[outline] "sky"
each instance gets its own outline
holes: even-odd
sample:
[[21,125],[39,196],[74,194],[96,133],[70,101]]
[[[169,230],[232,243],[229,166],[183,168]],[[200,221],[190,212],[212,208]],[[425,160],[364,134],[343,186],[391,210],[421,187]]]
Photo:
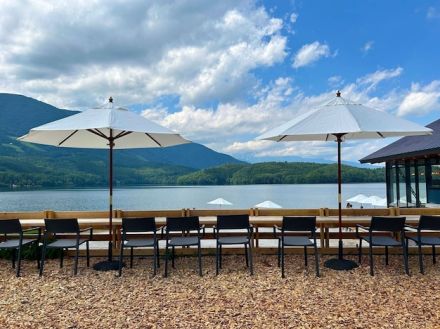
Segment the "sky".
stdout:
[[[23,94],[65,109],[83,109],[104,103],[110,95],[118,105],[123,105],[181,134],[187,138],[216,150],[250,162],[299,160],[308,161],[334,161],[336,157],[336,143],[314,142],[278,143],[254,140],[258,135],[291,119],[297,115],[331,100],[337,90],[341,90],[343,97],[383,111],[426,125],[440,117],[440,2],[399,0],[378,1],[319,0],[244,0],[207,1],[203,0],[150,1],[100,0],[51,1],[29,0],[0,0],[0,92]],[[351,141],[344,143],[343,159],[347,161],[355,161],[394,141],[384,140]]]

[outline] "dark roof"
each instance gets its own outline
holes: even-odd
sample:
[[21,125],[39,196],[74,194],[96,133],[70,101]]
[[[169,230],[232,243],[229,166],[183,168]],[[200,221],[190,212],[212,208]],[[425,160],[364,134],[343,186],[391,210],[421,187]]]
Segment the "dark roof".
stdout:
[[401,159],[412,157],[418,157],[436,154],[440,154],[440,119],[439,119],[425,126],[433,130],[432,135],[414,136],[410,136],[404,137],[389,145],[359,160],[362,163],[375,163]]

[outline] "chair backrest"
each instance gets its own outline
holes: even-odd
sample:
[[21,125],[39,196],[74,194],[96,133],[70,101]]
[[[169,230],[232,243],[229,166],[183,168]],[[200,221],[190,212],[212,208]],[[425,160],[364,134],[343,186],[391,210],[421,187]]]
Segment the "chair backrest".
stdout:
[[122,218],[122,226],[123,232],[127,233],[130,232],[154,232],[156,231],[156,227],[155,218],[153,217],[139,217],[137,218]]
[[420,216],[419,225],[419,229],[424,230],[440,230],[440,216],[425,215],[421,215],[423,216]]
[[45,228],[47,232],[52,233],[78,233],[80,229],[79,228],[78,220],[75,218],[72,218],[68,219],[45,219]]
[[5,220],[0,220],[0,234],[20,233],[22,232],[22,228],[19,219],[7,219]]
[[166,232],[181,231],[186,231],[199,230],[200,228],[199,217],[197,216],[193,216],[189,217],[167,217],[166,222]]
[[221,230],[224,229],[248,229],[250,226],[249,219],[249,215],[245,214],[241,215],[221,215],[217,216],[217,229]]
[[296,217],[289,216],[285,216],[284,218],[283,216],[282,227],[283,231],[307,231],[314,232],[316,228],[316,217],[314,216],[294,216]]
[[373,231],[379,231],[398,232],[403,230],[404,228],[406,217],[375,217],[373,216],[371,221],[370,230]]

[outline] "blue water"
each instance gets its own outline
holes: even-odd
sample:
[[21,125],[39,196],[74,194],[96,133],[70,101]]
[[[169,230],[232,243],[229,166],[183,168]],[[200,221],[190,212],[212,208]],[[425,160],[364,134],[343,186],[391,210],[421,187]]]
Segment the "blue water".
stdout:
[[[337,184],[300,184],[298,185],[251,185],[217,186],[201,186],[169,187],[165,186],[157,187],[118,188],[114,190],[114,208],[128,210],[177,209],[186,208],[209,209],[219,208],[219,206],[211,206],[206,203],[212,200],[221,197],[233,203],[233,206],[222,206],[222,209],[249,208],[265,200],[270,200],[280,205],[284,208],[318,208],[325,207],[332,208],[337,207]],[[61,190],[12,191],[0,192],[0,211],[77,210],[108,210],[108,191],[104,189],[63,189]],[[369,196],[374,195],[385,197],[385,183],[376,183],[372,184],[343,184],[343,201],[359,193]]]

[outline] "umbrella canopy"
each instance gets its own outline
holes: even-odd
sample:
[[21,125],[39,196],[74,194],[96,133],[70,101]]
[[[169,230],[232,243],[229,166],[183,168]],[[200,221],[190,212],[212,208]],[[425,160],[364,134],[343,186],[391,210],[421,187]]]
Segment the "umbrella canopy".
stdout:
[[255,205],[254,207],[259,208],[276,209],[282,208],[282,206],[273,202],[269,200],[265,201]]
[[336,141],[338,145],[338,191],[339,243],[339,255],[338,259],[331,259],[324,264],[330,268],[342,270],[352,269],[358,265],[354,262],[343,259],[342,224],[342,190],[341,185],[342,181],[341,166],[341,144],[344,140],[351,139],[381,138],[398,136],[425,135],[433,133],[431,129],[419,125],[400,118],[395,117],[385,112],[372,109],[357,103],[344,99],[338,90],[336,98],[325,104],[315,109],[313,109],[282,125],[265,133],[257,138],[258,140],[287,141]]
[[106,270],[113,270],[118,268],[118,263],[112,261],[112,216],[113,205],[112,201],[113,191],[113,149],[122,149],[152,147],[163,147],[187,143],[190,142],[178,134],[150,121],[143,117],[120,107],[115,107],[111,96],[108,103],[102,107],[89,109],[77,114],[31,129],[29,133],[19,138],[20,141],[64,147],[80,148],[109,149],[109,241],[108,262],[102,262],[95,265],[95,269]]
[[385,112],[373,109],[345,99],[338,93],[335,99],[324,105],[300,115],[296,118],[280,126],[261,135],[258,139],[278,141],[337,141],[337,135],[342,135],[343,140],[354,139],[364,139],[419,135],[424,135],[432,133],[432,130],[412,122],[391,115]]
[[207,202],[207,204],[216,205],[233,205],[232,203],[222,198],[217,198],[217,199]]
[[347,198],[347,202],[353,202],[362,204],[364,203],[368,203],[365,201],[368,201],[368,197],[366,195],[362,194],[359,194],[355,196],[348,199]]
[[19,140],[29,142],[63,147],[84,148],[105,149],[109,149],[109,139],[113,139],[113,149],[119,149],[161,147],[190,143],[178,134],[143,117],[126,109],[114,106],[112,100],[103,107],[89,109],[77,114],[31,129],[29,133],[19,138]]
[[386,198],[382,198],[377,196],[372,196],[369,198],[371,201],[371,205],[374,206],[383,207],[387,207],[387,200]]

